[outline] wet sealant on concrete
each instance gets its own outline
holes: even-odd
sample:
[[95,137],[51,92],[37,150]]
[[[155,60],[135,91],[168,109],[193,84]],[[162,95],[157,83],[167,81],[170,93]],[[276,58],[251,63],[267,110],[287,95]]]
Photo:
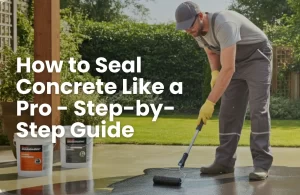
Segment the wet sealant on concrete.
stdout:
[[[200,174],[200,168],[184,168],[183,171],[186,177],[179,173],[178,168],[156,168],[144,170],[144,174],[133,177],[111,178],[94,179],[83,181],[79,181],[51,184],[43,186],[39,186],[0,193],[0,195],[31,195],[35,194],[52,195],[117,195],[192,195],[196,194],[211,195],[300,195],[300,167],[277,167],[275,166],[271,168],[269,176],[266,180],[260,181],[249,181],[248,175],[254,169],[251,167],[241,167],[235,168],[235,172],[230,174],[222,174],[214,175]],[[180,187],[164,186],[158,186],[153,184],[153,178],[155,175],[173,177],[183,177],[183,182]]]
[[168,169],[147,169],[143,172],[146,174],[124,180],[108,186],[114,189],[109,193],[112,195],[148,195],[152,194],[159,195],[191,195],[195,194],[216,195],[295,195],[300,195],[300,168],[278,167],[272,167],[268,179],[261,181],[250,181],[248,175],[254,169],[251,167],[240,167],[235,169],[235,172],[230,174],[224,174],[214,175],[200,174],[200,169],[186,168],[182,170],[186,175],[181,186],[179,187],[153,185],[153,175],[166,176],[180,176],[179,172],[173,171],[177,169],[172,167],[170,172]]

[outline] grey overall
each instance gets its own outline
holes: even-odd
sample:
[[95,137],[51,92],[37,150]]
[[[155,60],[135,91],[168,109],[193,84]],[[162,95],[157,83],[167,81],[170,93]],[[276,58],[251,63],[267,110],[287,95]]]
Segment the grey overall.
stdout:
[[[219,133],[220,145],[216,150],[216,162],[225,166],[234,167],[236,159],[236,155],[235,155],[244,122],[246,110],[249,102],[251,125],[250,146],[254,167],[259,167],[267,170],[271,167],[273,160],[270,143],[270,114],[269,110],[270,94],[270,90],[272,75],[272,48],[268,40],[260,43],[249,45],[237,45],[236,58],[236,70],[229,85],[221,99],[221,104],[219,116]],[[209,48],[218,54],[220,53],[218,49]]]

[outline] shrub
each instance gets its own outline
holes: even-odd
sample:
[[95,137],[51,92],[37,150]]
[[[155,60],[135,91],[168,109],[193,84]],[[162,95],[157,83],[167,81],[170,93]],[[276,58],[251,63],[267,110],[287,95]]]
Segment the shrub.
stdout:
[[[201,104],[202,94],[202,85],[205,74],[203,70],[203,66],[208,66],[205,53],[199,47],[194,39],[185,33],[179,31],[175,31],[175,25],[151,25],[140,23],[123,22],[115,23],[104,23],[86,22],[85,33],[91,38],[84,41],[80,49],[83,59],[88,61],[91,65],[92,75],[97,75],[101,77],[104,82],[112,81],[117,84],[118,89],[122,89],[122,79],[126,79],[130,82],[134,76],[155,82],[159,81],[163,83],[166,89],[161,96],[162,100],[178,107],[185,109],[182,105],[195,105],[198,109]],[[109,71],[99,74],[95,69],[97,66],[95,62],[98,57],[106,57],[107,63],[113,60],[117,60],[120,62],[127,60],[136,60],[137,56],[140,56],[142,60],[142,73],[126,73],[120,72],[116,74]],[[174,95],[169,92],[168,88],[170,83],[175,81],[183,83],[183,95]]]
[[17,14],[17,25],[18,43],[18,47],[26,47],[32,54],[34,49],[33,47],[34,43],[34,36],[33,21],[29,19],[30,17],[25,15],[25,14],[20,11],[18,11]]
[[[300,100],[293,100],[283,97],[271,96],[270,103],[270,114],[272,119],[276,119],[291,120],[295,119],[299,120],[300,118],[300,111],[299,113],[300,107]],[[248,106],[246,117],[248,119],[250,119],[250,111]]]
[[9,145],[9,141],[7,135],[4,135],[3,133],[3,129],[2,122],[0,119],[0,146],[3,145]]
[[287,98],[281,97],[272,97],[271,100],[270,108],[271,116],[272,118],[287,119],[300,119],[300,111],[299,113],[300,107],[300,100],[291,100]]
[[[20,80],[23,79],[27,79],[31,82],[33,82],[33,73],[26,73],[23,68],[21,73],[17,73],[17,57],[21,57],[23,63],[26,59],[27,58],[31,58],[31,62],[33,57],[28,49],[23,47],[19,47],[15,53],[10,47],[5,46],[2,50],[4,57],[5,55],[4,60],[0,65],[0,76],[1,74],[0,81],[0,101],[6,102],[7,101],[18,101],[16,100],[32,101],[34,95],[30,94],[23,95],[19,93],[16,87],[16,83]],[[23,87],[25,86],[20,86]]]
[[0,146],[3,145],[8,146],[9,145],[9,141],[7,136],[2,134],[0,134]]
[[[138,100],[142,101],[140,102],[142,103],[158,105],[158,104],[163,103],[161,99],[160,95],[152,94],[125,94],[121,93],[124,91],[119,91],[119,92],[109,97],[108,98],[109,102],[112,103],[116,104],[117,103],[121,104],[123,106],[133,106],[135,107],[137,99]],[[132,86],[127,90],[131,91],[133,90],[133,86]],[[150,89],[151,89],[152,85],[150,83],[149,88]],[[147,82],[146,80],[145,82]]]
[[104,99],[101,100],[98,95],[99,94],[93,94],[89,95],[85,94],[82,91],[78,94],[61,95],[61,104],[62,106],[66,106],[68,109],[64,111],[61,112],[61,125],[62,125],[66,126],[71,125],[76,122],[80,122],[86,125],[90,125],[94,126],[100,124],[102,120],[106,118],[106,116],[97,116],[99,115],[91,116],[91,115],[87,113],[83,116],[78,116],[73,112],[77,110],[76,109],[74,105],[75,102],[79,100],[84,101],[87,105],[88,101],[91,101],[96,105],[101,103],[105,103]]

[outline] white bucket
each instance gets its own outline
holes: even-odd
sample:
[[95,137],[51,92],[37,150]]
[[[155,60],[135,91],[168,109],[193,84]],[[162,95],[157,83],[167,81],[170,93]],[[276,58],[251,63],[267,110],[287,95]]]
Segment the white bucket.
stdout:
[[30,132],[27,137],[23,138],[19,137],[16,132],[14,135],[14,142],[16,146],[17,154],[17,159],[18,175],[22,177],[34,177],[47,176],[52,175],[53,159],[53,148],[52,137],[51,132],[49,137],[45,138],[41,137],[37,134],[37,138],[31,136]]
[[[60,147],[61,163],[61,167],[66,168],[91,168],[92,166],[93,154],[93,138],[88,136],[87,131],[87,129],[85,129],[86,133],[82,136],[80,137],[76,137],[72,135],[71,130],[71,126],[65,126],[64,125],[65,133],[60,139]],[[81,132],[77,129],[74,130],[79,134]],[[92,133],[94,130],[94,128],[92,128]]]

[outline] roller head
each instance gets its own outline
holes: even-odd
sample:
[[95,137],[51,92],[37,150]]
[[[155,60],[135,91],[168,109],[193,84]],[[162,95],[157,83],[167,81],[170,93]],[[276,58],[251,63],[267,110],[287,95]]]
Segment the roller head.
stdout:
[[170,177],[160,176],[154,176],[153,179],[154,184],[159,185],[174,186],[181,186],[182,181],[181,178]]

